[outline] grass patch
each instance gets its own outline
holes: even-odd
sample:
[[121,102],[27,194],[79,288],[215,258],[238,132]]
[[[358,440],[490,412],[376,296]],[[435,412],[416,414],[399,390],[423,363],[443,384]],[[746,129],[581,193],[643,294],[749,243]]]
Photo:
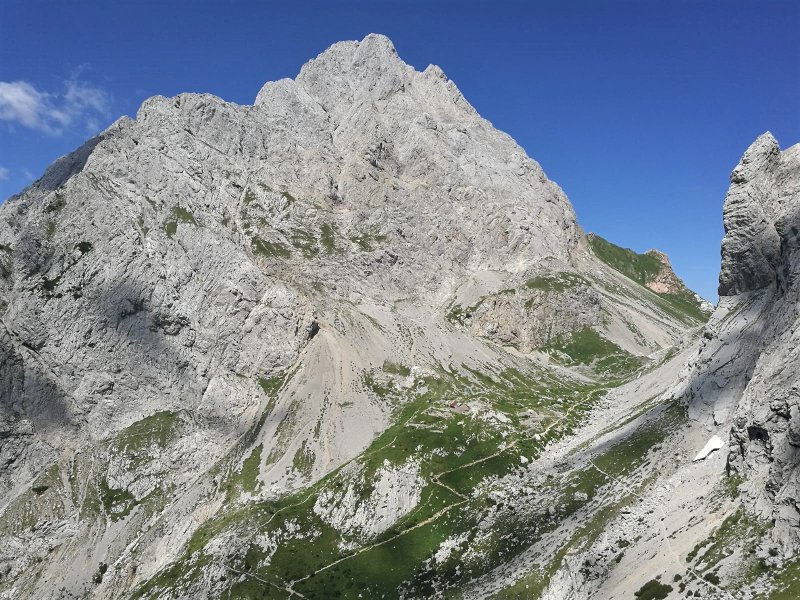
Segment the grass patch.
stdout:
[[[533,571],[493,598],[504,600],[538,598],[544,593],[550,580],[560,567],[564,557],[571,549],[588,547],[592,541],[602,534],[607,523],[627,504],[635,500],[635,494],[630,494],[613,503],[598,508],[596,512],[588,518],[565,545],[553,551],[552,557],[546,564],[537,566]],[[685,407],[675,403],[667,408],[661,416],[638,430],[593,459],[594,464],[612,477],[624,477],[643,465],[650,450],[660,443],[686,419]],[[557,508],[553,517],[539,524],[538,535],[552,529],[586,505],[586,501],[576,499],[576,493],[583,493],[589,501],[596,498],[601,488],[609,482],[607,477],[592,465],[583,469],[572,472],[564,482],[550,484],[561,486],[560,499],[553,503]],[[616,543],[622,551],[631,543],[622,539]],[[643,482],[640,487],[646,486],[648,482]],[[616,557],[621,559],[621,553]]]
[[176,436],[178,427],[178,414],[170,411],[160,411],[136,422],[119,432],[109,443],[109,450],[115,457],[125,457],[129,462],[129,467],[134,470],[154,458],[161,450],[165,449]]
[[299,449],[296,452],[293,458],[292,467],[298,472],[305,477],[310,477],[313,470],[314,462],[314,453],[307,447],[307,443],[305,440]]
[[667,434],[686,421],[687,417],[686,409],[682,404],[675,402],[668,407],[660,417],[639,427],[635,432],[603,454],[594,459],[594,464],[605,472],[617,477],[629,474],[636,468],[641,465],[652,448],[663,442]]
[[618,246],[594,234],[589,234],[588,239],[591,248],[596,256],[611,267],[639,284],[644,286],[658,275],[662,268],[662,262],[654,256],[647,254],[640,254],[630,249]]
[[199,226],[193,215],[190,211],[179,206],[172,207],[170,216],[164,223],[164,230],[168,238],[170,238],[174,236],[180,223],[189,224],[195,226]]
[[535,290],[550,292],[561,292],[571,288],[590,285],[588,281],[578,274],[569,272],[560,272],[560,273],[549,275],[543,275],[528,279],[524,285],[525,288]]
[[289,239],[290,239],[291,244],[301,252],[305,258],[313,258],[319,254],[319,249],[316,237],[311,233],[304,230],[296,229],[291,231]]
[[336,244],[336,233],[334,227],[327,223],[322,223],[321,229],[320,242],[325,253],[330,254],[339,253],[340,251]]
[[109,487],[108,481],[104,478],[100,480],[99,490],[101,501],[107,515],[115,522],[122,519],[128,515],[138,503],[133,494],[126,489],[114,488]]
[[[494,568],[532,543],[534,537],[557,525],[563,514],[536,516],[524,521],[509,520],[490,542],[482,559],[466,559],[461,549],[441,565],[429,561],[444,540],[461,533],[474,537],[480,519],[491,504],[485,492],[472,496],[477,484],[491,476],[502,476],[520,467],[522,457],[535,458],[547,442],[565,435],[579,423],[606,387],[572,381],[543,370],[524,372],[514,369],[491,372],[463,366],[449,373],[442,368],[416,381],[410,390],[394,386],[392,376],[410,372],[409,367],[387,361],[381,368],[364,373],[362,385],[382,401],[397,407],[393,422],[350,467],[329,474],[313,486],[284,499],[252,501],[245,505],[228,502],[221,512],[200,527],[192,537],[181,560],[142,587],[140,593],[153,598],[169,586],[184,588],[195,576],[204,556],[203,548],[215,537],[234,532],[233,540],[243,540],[241,548],[231,546],[231,566],[254,577],[235,577],[223,592],[239,597],[285,598],[284,587],[292,580],[294,589],[307,597],[363,598],[432,597],[435,588],[451,589]],[[407,464],[416,461],[424,484],[418,505],[384,532],[365,542],[361,532],[337,531],[313,510],[321,491],[339,498],[348,490],[355,490],[355,510],[365,510],[381,469]],[[561,416],[562,422],[541,439],[534,441],[531,428],[520,425],[531,409],[546,411],[553,420]],[[267,566],[246,539],[255,530],[279,543]],[[314,459],[306,443],[295,452],[292,465],[299,473],[310,473]],[[606,479],[594,470],[570,492],[602,486]],[[484,418],[460,413],[453,408],[468,403],[499,417]],[[278,392],[278,380],[259,382],[267,394]],[[563,510],[576,510],[585,503],[568,504],[565,496]],[[362,548],[376,544],[358,554],[351,548]]]
[[61,279],[60,275],[52,279],[45,277],[43,278],[42,289],[47,293],[51,293],[55,290]]
[[44,207],[44,212],[49,214],[56,213],[60,212],[65,206],[66,202],[61,191],[57,191],[55,194],[55,198]]
[[560,336],[544,348],[548,350],[557,350],[568,357],[574,364],[590,364],[599,358],[608,357],[623,352],[617,345],[601,336],[598,332],[588,327],[565,336]]
[[459,325],[465,325],[467,321],[468,321],[481,305],[486,298],[481,298],[473,305],[467,307],[463,307],[460,305],[453,305],[447,313],[446,317],[449,322]]
[[89,477],[86,482],[86,486],[82,500],[79,506],[79,520],[92,520],[101,514],[101,506],[100,493],[94,477]]
[[276,396],[283,385],[286,379],[282,373],[278,375],[274,375],[270,377],[262,377],[258,379],[259,385],[268,396]]
[[[793,560],[783,565],[779,572],[775,574],[771,583],[772,589],[769,594],[769,600],[795,600],[800,597],[800,560]],[[761,595],[757,597],[765,600],[768,596]]]
[[405,377],[409,376],[411,373],[411,369],[407,366],[389,361],[385,361],[383,365],[383,371],[390,374],[399,375]]
[[766,538],[772,525],[769,521],[763,521],[751,515],[740,507],[736,512],[727,517],[716,531],[707,539],[697,544],[687,557],[688,562],[695,562],[695,567],[709,581],[718,585],[718,578],[714,572],[721,561],[730,556],[735,548],[741,549],[742,561],[740,571],[734,584],[737,588],[751,583],[770,570],[763,559],[756,556],[756,549],[761,540]]
[[285,259],[291,256],[290,250],[285,246],[279,242],[272,242],[264,240],[258,236],[254,235],[251,239],[251,249],[254,254],[270,258],[280,258]]
[[164,223],[164,231],[168,238],[172,238],[177,231],[177,222],[173,221],[169,221]]
[[[451,323],[463,325],[469,320],[486,299],[508,294],[516,294],[521,291],[528,290],[540,291],[550,293],[557,293],[578,287],[589,286],[589,282],[578,274],[569,272],[559,272],[559,273],[543,275],[528,279],[519,289],[515,288],[504,289],[479,299],[474,305],[467,307],[456,305],[452,306],[446,316]],[[525,309],[532,308],[535,298],[528,298],[525,302]]]
[[633,594],[634,596],[640,600],[662,600],[666,598],[673,589],[673,587],[667,584],[664,584],[654,579],[647,582]]
[[377,379],[376,380],[375,373],[369,371],[365,371],[362,377],[363,382],[366,388],[370,390],[377,396],[380,398],[390,398],[395,392],[393,381],[386,381],[385,378]]
[[[635,282],[644,287],[656,278],[664,266],[657,257],[648,253],[640,254],[630,249],[620,247],[594,234],[589,234],[588,239],[591,247],[596,256],[611,267]],[[677,293],[652,293],[658,298],[657,305],[664,311],[681,321],[691,324],[705,323],[711,314],[703,310],[700,302],[695,295],[679,281],[682,289]]]
[[587,327],[572,333],[556,337],[540,349],[551,354],[556,358],[569,365],[583,365],[592,366],[595,371],[600,374],[617,377],[626,377],[639,368],[645,362],[642,358],[631,355],[590,327]]
[[378,246],[383,243],[388,239],[387,236],[374,233],[366,232],[349,238],[352,242],[358,246],[360,250],[367,252],[371,252]]
[[116,450],[122,452],[135,453],[153,445],[164,449],[173,438],[176,431],[178,417],[177,413],[169,411],[160,411],[136,422],[121,431],[116,437],[114,443]]
[[197,223],[193,215],[190,211],[179,206],[172,208],[172,214],[177,222],[191,224],[197,226]]
[[239,478],[242,488],[246,491],[255,492],[258,486],[257,478],[260,471],[261,453],[262,455],[263,445],[258,445],[253,450],[248,457],[243,463]]
[[739,486],[744,482],[744,478],[740,475],[735,473],[727,476],[723,481],[723,489],[726,495],[732,499],[738,498],[739,494]]
[[259,444],[253,448],[243,461],[240,469],[230,473],[223,487],[226,494],[226,502],[233,504],[236,499],[243,493],[256,493],[260,487],[260,483],[257,478],[260,473],[260,469],[263,445]]
[[695,321],[701,323],[707,322],[711,313],[703,310],[695,295],[686,289],[684,292],[676,294],[657,294],[664,302],[667,306],[661,305],[667,312],[683,321],[688,322]]

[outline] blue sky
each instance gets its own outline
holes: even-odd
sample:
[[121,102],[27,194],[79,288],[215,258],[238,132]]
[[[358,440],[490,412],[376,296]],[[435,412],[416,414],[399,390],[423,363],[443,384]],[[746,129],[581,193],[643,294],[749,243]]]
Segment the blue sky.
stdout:
[[483,116],[513,136],[569,194],[583,227],[641,252],[654,246],[669,253],[677,272],[697,291],[715,300],[722,226],[721,209],[730,171],[753,138],[770,129],[784,148],[800,140],[800,1],[614,0],[501,2],[439,1],[350,2],[138,1],[101,2],[2,0],[0,14],[0,201],[19,191],[51,163],[123,114],[134,114],[145,97],[190,91],[209,92],[236,103],[251,103],[263,82],[296,75],[301,65],[333,42],[379,32],[391,37],[402,59],[420,69],[430,63],[439,64]]

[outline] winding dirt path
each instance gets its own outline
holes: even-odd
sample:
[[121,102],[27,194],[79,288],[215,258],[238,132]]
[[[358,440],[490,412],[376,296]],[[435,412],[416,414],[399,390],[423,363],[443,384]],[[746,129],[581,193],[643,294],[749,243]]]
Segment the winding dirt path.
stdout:
[[[287,589],[295,594],[300,594],[292,589],[295,584],[303,582],[316,575],[363,553],[391,542],[419,528],[433,523],[451,510],[468,502],[471,499],[458,492],[448,485],[439,480],[444,475],[477,465],[497,457],[507,452],[517,446],[520,439],[516,439],[493,454],[479,458],[454,468],[437,473],[431,476],[431,482],[442,487],[463,500],[454,502],[444,507],[426,519],[406,529],[387,539],[365,546],[354,552],[336,560],[299,579],[291,581]],[[549,425],[541,433],[545,437],[551,430],[560,425],[571,416],[572,412],[581,406],[586,406],[587,402],[578,402],[569,407],[561,417]],[[389,446],[397,439],[396,435],[394,440],[376,451]],[[544,443],[542,449],[548,444]]]

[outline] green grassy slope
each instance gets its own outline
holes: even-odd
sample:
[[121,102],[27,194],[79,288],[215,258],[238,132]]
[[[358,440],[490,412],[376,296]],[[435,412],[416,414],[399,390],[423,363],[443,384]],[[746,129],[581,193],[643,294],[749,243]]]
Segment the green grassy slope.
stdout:
[[[453,372],[441,369],[418,380],[410,390],[398,386],[396,377],[408,372],[407,366],[390,363],[365,374],[364,384],[383,400],[399,406],[395,422],[356,460],[358,475],[353,479],[352,470],[336,470],[308,489],[286,498],[241,504],[231,503],[197,530],[188,543],[182,559],[137,589],[134,598],[158,598],[170,590],[191,590],[213,558],[208,546],[222,535],[252,540],[259,534],[280,542],[270,555],[254,541],[233,547],[225,563],[229,569],[227,591],[231,598],[285,598],[290,588],[308,598],[395,598],[403,588],[414,597],[429,597],[438,588],[455,588],[503,563],[529,545],[532,538],[556,526],[565,515],[528,515],[520,520],[501,523],[480,545],[480,559],[463,554],[482,532],[477,523],[493,510],[495,502],[480,482],[510,473],[538,455],[547,443],[572,433],[609,385],[571,380],[540,369],[523,372],[510,367],[500,372],[471,369],[465,365]],[[348,487],[356,490],[361,502],[369,502],[379,469],[403,464],[418,460],[423,484],[420,503],[387,530],[372,538],[339,531],[319,517],[313,506],[323,493],[342,495]],[[460,535],[470,541],[439,565],[429,562],[444,540]]]
[[630,249],[618,246],[595,234],[589,234],[588,239],[591,247],[596,256],[613,268],[629,278],[643,286],[656,277],[661,270],[662,264],[656,257],[648,254],[640,254]]
[[[595,234],[589,234],[588,239],[591,249],[598,258],[620,273],[644,287],[657,277],[662,268],[662,262],[655,256],[648,253],[640,254],[630,249],[618,246]],[[688,323],[705,323],[711,314],[703,310],[702,306],[696,295],[684,285],[682,281],[678,280],[681,288],[678,293],[665,293],[657,294],[663,301],[658,304],[664,311],[681,320]]]

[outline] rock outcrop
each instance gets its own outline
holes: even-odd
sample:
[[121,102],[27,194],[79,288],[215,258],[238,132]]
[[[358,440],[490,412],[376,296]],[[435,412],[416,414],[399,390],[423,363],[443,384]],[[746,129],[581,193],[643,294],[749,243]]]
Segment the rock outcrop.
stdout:
[[646,282],[646,286],[654,292],[662,294],[668,293],[673,294],[679,293],[685,288],[675,274],[668,257],[665,253],[651,248],[646,254],[653,257],[660,263],[661,267],[655,276]]
[[800,256],[798,252],[800,225],[800,144],[781,151],[772,135],[766,132],[753,143],[731,175],[731,185],[724,206],[725,239],[722,244],[722,270],[720,276],[720,302],[707,327],[702,348],[688,382],[691,409],[697,418],[705,419],[723,434],[730,434],[729,474],[745,479],[742,486],[751,507],[776,522],[775,535],[791,547],[800,541],[800,513],[797,508],[800,497],[797,471],[800,448],[800,365],[798,320]]
[[720,296],[733,296],[774,284],[776,270],[781,254],[781,237],[776,229],[776,224],[785,209],[785,203],[790,200],[783,191],[785,179],[794,168],[793,150],[783,157],[777,142],[771,134],[767,133],[758,138],[748,149],[731,175],[731,185],[726,197],[723,212],[723,221],[726,233],[722,243],[722,260],[719,290]]
[[[723,247],[723,271],[720,277],[720,290],[732,298],[732,310],[750,303],[760,303],[758,322],[742,322],[735,313],[729,318],[740,321],[742,336],[738,343],[752,348],[745,351],[746,386],[733,414],[729,468],[747,478],[747,493],[761,513],[776,521],[776,532],[787,543],[797,544],[800,540],[800,479],[797,474],[800,457],[800,282],[800,144],[780,152],[772,135],[765,134],[752,145],[734,172],[725,210],[727,232]],[[761,220],[750,228],[734,226],[744,214],[759,215]]]

